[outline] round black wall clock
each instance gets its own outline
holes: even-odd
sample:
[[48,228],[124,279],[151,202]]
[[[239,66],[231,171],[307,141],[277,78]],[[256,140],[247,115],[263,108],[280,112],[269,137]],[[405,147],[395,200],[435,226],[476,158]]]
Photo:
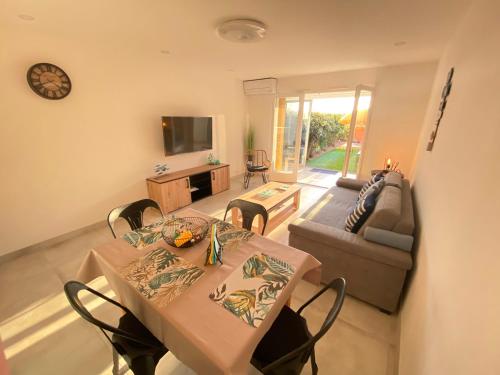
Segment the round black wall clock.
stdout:
[[48,63],[39,63],[31,66],[27,73],[27,80],[30,87],[36,94],[46,99],[57,100],[65,97],[71,92],[71,82],[69,77],[62,69],[55,65]]

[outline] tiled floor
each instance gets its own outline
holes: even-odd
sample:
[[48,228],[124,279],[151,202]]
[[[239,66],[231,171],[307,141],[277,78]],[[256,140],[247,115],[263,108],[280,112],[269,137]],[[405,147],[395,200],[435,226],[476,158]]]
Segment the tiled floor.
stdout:
[[[108,227],[102,226],[59,244],[0,263],[0,332],[12,374],[28,375],[61,374],[81,375],[111,374],[111,349],[101,332],[78,317],[69,306],[62,291],[63,284],[74,277],[87,251],[92,247],[112,239]],[[316,346],[317,360],[321,374],[354,375],[397,375],[397,345],[399,337],[397,317],[384,314],[377,309],[353,298],[347,297],[340,315],[333,327]],[[242,193],[241,177],[233,180],[231,190],[195,203],[191,207],[221,218],[228,200]],[[333,292],[325,295],[307,310],[306,317],[312,329],[318,328],[334,298]],[[195,374],[169,353],[160,363],[156,374],[190,375]],[[305,184],[302,191],[301,210],[295,216],[306,210],[326,189]],[[302,281],[292,296],[292,307],[296,308],[316,291],[318,287]],[[89,299],[93,314],[109,318],[113,315],[106,305],[99,305],[96,300]],[[270,233],[268,237],[286,243],[288,234],[285,223]],[[114,296],[104,278],[98,278],[92,282],[92,286],[108,295]],[[302,373],[311,374],[309,365]],[[251,184],[256,185],[261,182],[255,178]]]

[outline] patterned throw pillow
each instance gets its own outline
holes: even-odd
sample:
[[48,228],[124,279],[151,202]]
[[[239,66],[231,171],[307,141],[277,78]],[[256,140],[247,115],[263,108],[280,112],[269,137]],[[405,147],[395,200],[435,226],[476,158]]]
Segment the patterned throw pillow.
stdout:
[[359,201],[356,206],[346,219],[346,225],[345,230],[352,233],[357,233],[362,226],[366,221],[375,208],[376,202],[376,193],[367,194],[367,195]]
[[358,200],[360,199],[369,188],[370,186],[370,182],[366,182],[368,183],[365,183],[360,191],[359,195],[358,196]]
[[372,176],[372,178],[366,183],[365,183],[360,191],[358,198],[358,201],[364,195],[370,186],[379,181],[384,179],[384,175],[383,171]]
[[376,198],[378,195],[382,190],[385,184],[385,183],[384,179],[382,179],[369,186],[364,193],[359,196],[358,200],[362,199],[368,195],[372,193],[374,193]]

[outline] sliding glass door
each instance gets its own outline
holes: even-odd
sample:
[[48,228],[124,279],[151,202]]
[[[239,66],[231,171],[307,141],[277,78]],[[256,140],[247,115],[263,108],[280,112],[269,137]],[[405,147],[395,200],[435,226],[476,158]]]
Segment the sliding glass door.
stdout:
[[294,96],[281,96],[277,98],[274,120],[273,159],[273,172],[271,176],[271,180],[291,183],[297,181],[299,172],[306,167],[340,172],[344,176],[355,177],[359,172],[362,159],[362,149],[366,133],[373,89],[359,85],[355,90],[311,94],[302,94]]

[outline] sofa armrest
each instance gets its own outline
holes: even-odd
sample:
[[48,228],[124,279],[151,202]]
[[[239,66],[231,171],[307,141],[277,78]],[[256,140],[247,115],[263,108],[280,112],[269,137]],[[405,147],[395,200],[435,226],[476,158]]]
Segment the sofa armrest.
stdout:
[[296,235],[311,240],[311,242],[319,242],[332,248],[388,265],[408,270],[412,268],[412,258],[410,253],[372,242],[367,241],[359,235],[337,228],[299,218],[289,224],[288,228],[291,235]]
[[398,233],[387,230],[371,227],[367,227],[365,230],[363,235],[364,239],[373,242],[407,251],[411,251],[414,239],[413,236]]
[[356,179],[346,178],[342,177],[337,180],[337,186],[353,190],[357,190],[360,191],[365,183],[367,183],[367,181],[366,180]]

